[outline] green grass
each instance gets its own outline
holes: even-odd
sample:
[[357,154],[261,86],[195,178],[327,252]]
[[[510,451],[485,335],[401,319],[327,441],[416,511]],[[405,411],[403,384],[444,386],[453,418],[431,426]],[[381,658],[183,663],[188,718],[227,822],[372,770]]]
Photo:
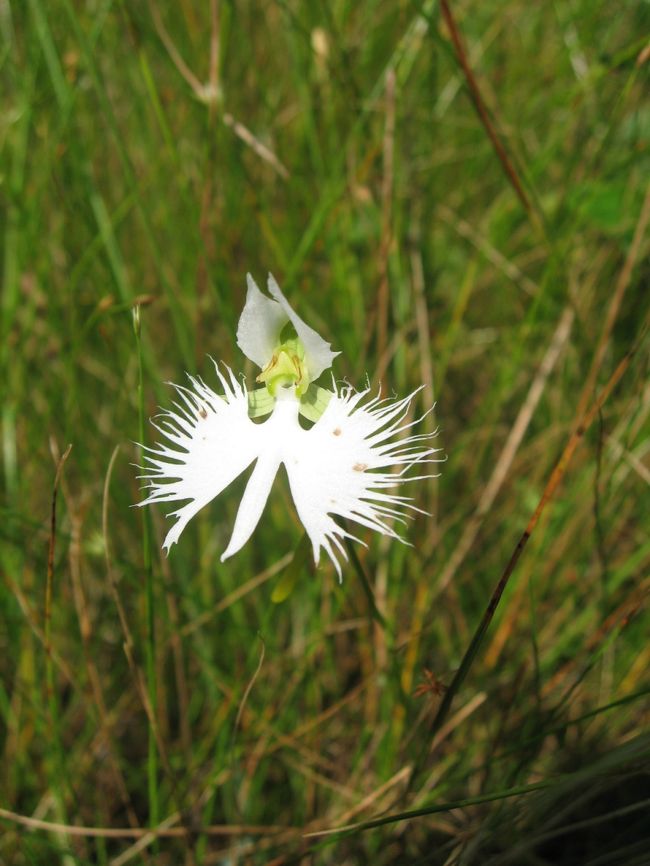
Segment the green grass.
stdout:
[[[648,4],[600,1],[451,3],[471,76],[469,81],[437,2],[226,3],[27,0],[0,4],[2,239],[0,593],[0,864],[44,864],[481,864],[643,864],[648,845],[648,575],[650,560],[649,205]],[[276,484],[256,534],[238,555],[220,564],[243,488],[242,478],[192,521],[168,559],[161,554],[165,510],[138,511],[137,439],[155,440],[146,418],[173,400],[166,383],[196,372],[215,385],[207,353],[254,377],[234,341],[248,270],[262,283],[271,270],[298,312],[340,351],[335,376],[402,395],[425,383],[417,410],[437,404],[428,420],[447,456],[439,478],[413,487],[418,505],[431,513],[407,526],[409,548],[366,532],[340,583],[328,562],[314,569],[284,478]],[[510,575],[493,616],[484,614],[566,447],[573,451]],[[69,443],[73,447],[59,474],[55,533],[50,525],[58,462]],[[137,305],[141,332],[135,342],[132,318]]]

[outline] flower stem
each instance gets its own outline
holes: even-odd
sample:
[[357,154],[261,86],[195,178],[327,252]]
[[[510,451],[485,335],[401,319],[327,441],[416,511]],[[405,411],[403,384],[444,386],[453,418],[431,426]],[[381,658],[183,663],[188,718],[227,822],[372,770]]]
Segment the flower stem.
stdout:
[[[154,592],[151,538],[152,534],[150,512],[143,510],[143,529],[142,540],[143,562],[145,574],[145,608],[146,628],[145,659],[148,699],[155,719],[157,710],[157,698],[155,656],[155,597]],[[158,755],[154,727],[149,722],[147,770],[149,811],[149,826],[156,827],[159,822],[159,808],[157,778],[158,772]],[[138,386],[139,442],[145,443],[145,420],[143,374],[143,357],[141,337],[140,306],[136,305],[133,310],[133,320],[138,362]],[[144,447],[142,443],[140,458],[144,464]]]
[[363,589],[369,604],[369,616],[379,624],[383,630],[388,630],[387,621],[379,610],[377,606],[372,588],[354,546],[350,542],[346,537],[345,543],[351,562],[360,580]]
[[[55,813],[59,821],[66,824],[67,819],[65,791],[69,789],[69,782],[61,733],[61,722],[55,689],[56,685],[53,660],[52,633],[51,627],[52,619],[52,603],[54,579],[56,530],[56,509],[58,489],[63,468],[72,448],[71,443],[58,460],[52,491],[50,522],[50,533],[48,555],[43,634],[44,634],[46,694],[51,728],[52,756],[52,785]],[[72,866],[73,861],[67,850],[70,841],[64,836],[60,841],[62,863],[66,866]]]

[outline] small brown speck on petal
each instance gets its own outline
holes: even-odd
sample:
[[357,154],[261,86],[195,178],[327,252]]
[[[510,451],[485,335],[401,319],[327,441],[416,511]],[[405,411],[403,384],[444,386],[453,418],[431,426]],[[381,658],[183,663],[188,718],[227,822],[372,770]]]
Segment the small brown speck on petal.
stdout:
[[362,472],[368,468],[368,464],[362,463],[355,463],[353,467],[353,470],[358,472]]
[[338,427],[333,430],[333,435],[336,436],[340,436],[342,431],[340,431],[342,430]]

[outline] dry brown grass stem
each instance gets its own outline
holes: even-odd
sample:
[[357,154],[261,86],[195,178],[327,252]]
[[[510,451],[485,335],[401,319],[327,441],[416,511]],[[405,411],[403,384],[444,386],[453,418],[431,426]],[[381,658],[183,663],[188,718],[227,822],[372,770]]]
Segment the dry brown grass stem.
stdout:
[[212,608],[194,619],[181,628],[180,632],[181,636],[185,637],[205,625],[216,616],[281,572],[293,559],[293,552],[289,552],[263,571],[251,578],[226,596]]
[[32,607],[30,603],[21,588],[9,573],[5,573],[4,578],[10,591],[14,596],[24,616],[30,627],[32,632],[40,644],[45,648],[49,646],[49,654],[53,663],[62,675],[70,685],[75,685],[76,679],[73,672],[65,661],[51,644],[51,641],[47,641],[43,630],[38,623],[39,617]]
[[70,515],[71,529],[71,537],[69,551],[70,572],[74,603],[79,623],[84,658],[90,690],[98,721],[97,742],[94,752],[100,750],[108,758],[107,763],[130,825],[138,828],[139,823],[117,755],[119,751],[113,737],[113,733],[116,717],[110,718],[103,692],[101,677],[94,660],[92,641],[93,626],[83,585],[82,568],[82,529],[83,521],[81,504],[76,501],[67,485],[63,484],[63,491]]
[[265,654],[265,645],[263,639],[262,642],[260,657],[256,669],[247,685],[241,700],[237,713],[234,726],[235,730],[239,727],[240,721],[246,705],[247,699],[261,671],[263,665]]
[[[219,61],[219,13],[217,0],[211,0],[211,23],[209,77],[207,84],[203,84],[186,63],[176,46],[164,24],[158,7],[154,0],[150,0],[149,6],[156,31],[176,69],[191,89],[196,99],[206,104],[212,114],[220,100],[218,67]],[[221,121],[261,159],[266,162],[286,181],[291,175],[286,167],[272,150],[255,136],[247,127],[227,112],[221,112]]]
[[108,524],[108,508],[110,484],[113,468],[119,452],[119,444],[114,449],[110,459],[105,478],[102,505],[102,526],[106,571],[110,591],[117,611],[124,639],[123,648],[138,696],[154,734],[163,766],[170,779],[174,778],[170,766],[164,741],[161,735],[159,725],[150,702],[143,672],[136,662],[134,655],[134,642],[124,607],[122,603],[116,578],[113,569],[110,550]]
[[[219,51],[220,33],[219,0],[210,0],[210,20],[211,24],[210,43],[209,74],[209,84],[210,92],[216,94],[219,92]],[[213,99],[210,104],[210,108],[213,112],[216,104]]]
[[444,591],[456,574],[475,541],[485,518],[496,498],[505,480],[544,391],[549,378],[570,335],[574,319],[574,310],[568,306],[561,315],[549,345],[513,425],[487,484],[482,493],[475,511],[467,521],[459,541],[441,573],[438,583],[438,592]]
[[50,628],[51,624],[51,613],[54,571],[54,562],[56,538],[56,508],[59,483],[63,468],[72,448],[72,444],[69,444],[64,453],[57,459],[55,476],[52,489],[50,519],[50,529],[48,549],[47,572],[44,615],[44,647],[47,657],[50,658],[52,653]]
[[[191,829],[184,826],[174,827],[165,826],[164,822],[156,829],[146,828],[119,827],[113,828],[72,825],[46,821],[19,814],[0,807],[0,818],[33,830],[41,830],[56,834],[73,836],[77,837],[138,839],[148,836],[161,838],[182,837],[197,833],[213,836],[227,837],[232,836],[263,835],[287,832],[290,828],[272,825],[213,825]],[[177,818],[172,815],[168,821]]]
[[[428,407],[436,402],[436,389],[434,385],[434,371],[432,359],[432,339],[426,295],[426,289],[422,254],[420,245],[416,244],[412,249],[410,259],[418,343],[418,353],[420,365],[420,378],[425,387],[422,396],[423,404]],[[424,509],[431,513],[430,526],[435,536],[437,521],[438,478],[433,476],[429,479],[428,488],[429,496]],[[437,427],[436,413],[435,409],[424,418],[423,426],[426,432],[433,433]]]
[[[588,657],[597,652],[613,631],[627,627],[635,618],[641,609],[645,606],[650,595],[650,578],[646,577],[639,585],[635,585],[627,596],[607,617],[587,641],[585,647],[585,655]],[[541,694],[545,697],[554,693],[560,686],[568,684],[568,689],[572,690],[582,677],[577,669],[585,667],[584,654],[579,657],[570,659],[556,671],[543,687]],[[590,667],[589,660],[586,665]]]
[[[479,692],[471,697],[469,701],[452,715],[448,720],[437,732],[430,745],[430,751],[433,752],[445,740],[468,718],[481,706],[485,703],[488,695],[484,692]],[[426,785],[422,790],[426,790]]]
[[[376,319],[377,337],[377,353],[380,363],[377,373],[380,383],[385,369],[381,363],[384,358],[387,366],[389,355],[387,351],[390,313],[390,258],[393,233],[393,209],[396,103],[397,80],[394,67],[388,66],[385,75],[385,118],[382,151],[383,169],[381,183],[381,232],[379,254],[379,284],[377,294]],[[384,554],[380,559],[374,576],[373,589],[376,607],[383,616],[387,612],[388,573],[388,562]],[[373,628],[374,664],[378,669],[385,669],[388,663],[388,652],[385,629],[376,622]],[[366,693],[365,719],[368,725],[375,725],[380,701],[377,682],[374,678]],[[388,550],[387,539],[383,539],[380,545],[383,554]]]
[[457,215],[449,206],[441,203],[437,207],[437,211],[441,218],[451,226],[459,235],[467,240],[499,270],[531,297],[537,296],[540,287],[531,279],[512,261],[505,256],[482,235],[466,220]]
[[379,255],[379,284],[377,296],[377,354],[381,357],[385,354],[388,338],[389,300],[389,263],[391,239],[392,203],[394,176],[395,107],[396,97],[396,78],[394,69],[390,68],[386,71],[385,90],[385,109],[386,113],[383,143],[383,169],[381,189],[381,235]]
[[168,32],[164,24],[157,4],[154,0],[150,0],[149,5],[150,10],[156,31],[169,56],[177,70],[192,90],[197,98],[201,98],[201,95],[204,91],[204,87],[200,80],[196,77],[190,68],[185,62]]
[[290,176],[290,172],[273,151],[251,132],[244,124],[237,120],[228,112],[224,112],[222,117],[223,123],[233,131],[238,138],[242,141],[258,156],[267,163],[286,181]]
[[464,655],[459,668],[442,700],[432,724],[432,732],[433,738],[442,727],[450,710],[454,697],[460,689],[471,667],[493,618],[506,587],[518,563],[525,548],[549,502],[553,497],[565,474],[575,452],[590,427],[629,366],[647,329],[646,322],[638,341],[622,358],[606,385],[570,436],[563,451],[550,476],[541,497],[504,570],[497,583],[469,646]]
[[[354,818],[365,811],[370,807],[374,807],[378,811],[376,804],[385,798],[388,794],[392,794],[395,788],[406,783],[409,777],[411,771],[411,767],[407,765],[402,767],[385,782],[376,788],[348,810],[341,814],[335,819],[329,822],[337,826],[349,823]],[[308,832],[307,836],[312,835]]]
[[496,154],[508,179],[512,185],[520,201],[538,227],[541,226],[541,222],[528,197],[519,178],[518,174],[495,127],[482,95],[465,50],[461,35],[451,11],[449,0],[441,0],[440,5],[442,14],[448,29],[457,59],[465,77],[474,106],[492,144]]
[[578,425],[585,411],[595,387],[598,375],[605,357],[610,336],[619,313],[625,292],[629,285],[635,264],[638,257],[650,218],[650,182],[646,189],[644,200],[636,224],[633,238],[622,268],[620,272],[604,319],[601,333],[593,357],[589,371],[576,408],[574,427]]

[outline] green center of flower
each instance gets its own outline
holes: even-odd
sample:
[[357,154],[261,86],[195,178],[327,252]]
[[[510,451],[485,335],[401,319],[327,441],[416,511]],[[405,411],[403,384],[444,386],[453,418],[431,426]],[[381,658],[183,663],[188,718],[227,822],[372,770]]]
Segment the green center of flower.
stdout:
[[294,386],[296,396],[301,397],[306,391],[310,383],[305,358],[305,353],[303,345],[291,323],[286,323],[280,334],[280,341],[273,353],[271,360],[267,363],[258,376],[256,381],[264,384],[272,397],[276,396],[278,387],[287,387]]

